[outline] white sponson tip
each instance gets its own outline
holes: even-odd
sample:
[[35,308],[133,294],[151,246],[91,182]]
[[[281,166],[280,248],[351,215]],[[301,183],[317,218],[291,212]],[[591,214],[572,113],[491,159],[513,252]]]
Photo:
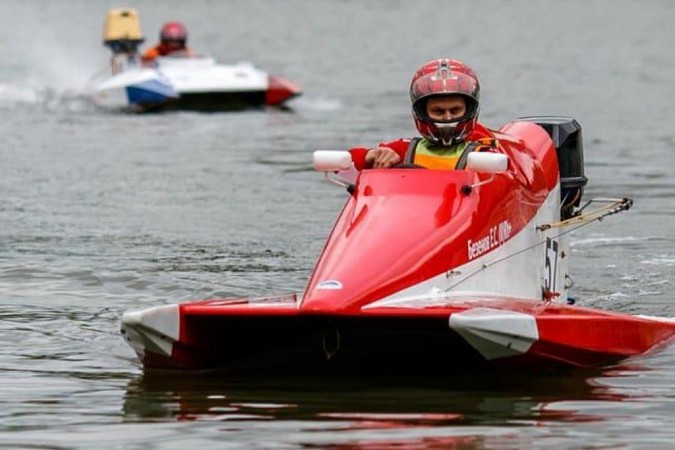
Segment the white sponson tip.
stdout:
[[505,171],[508,166],[508,159],[506,154],[486,152],[470,152],[468,158],[466,168],[470,170],[481,172],[496,173]]
[[328,171],[338,171],[350,169],[352,162],[351,155],[348,151],[328,150],[316,150],[313,154],[313,166],[315,170],[327,172]]

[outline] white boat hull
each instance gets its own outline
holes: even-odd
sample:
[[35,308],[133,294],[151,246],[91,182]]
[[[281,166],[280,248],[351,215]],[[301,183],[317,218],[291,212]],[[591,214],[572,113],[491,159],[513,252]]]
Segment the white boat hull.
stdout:
[[117,73],[105,79],[92,82],[92,97],[95,103],[103,108],[117,110],[150,111],[166,109],[181,109],[210,111],[219,110],[229,110],[268,105],[280,105],[289,99],[300,94],[299,88],[287,80],[271,76],[247,63],[241,63],[233,65],[219,65],[211,58],[159,58],[153,67],[142,66],[134,59],[116,63]]

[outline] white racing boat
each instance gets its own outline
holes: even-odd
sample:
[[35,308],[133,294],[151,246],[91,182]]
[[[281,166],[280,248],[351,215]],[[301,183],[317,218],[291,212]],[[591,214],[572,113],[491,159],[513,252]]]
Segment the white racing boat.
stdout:
[[161,57],[150,63],[143,62],[138,51],[138,46],[143,42],[138,15],[134,9],[117,9],[109,11],[104,28],[104,42],[112,51],[110,72],[92,79],[90,85],[93,101],[99,106],[106,109],[143,112],[173,109],[204,111],[238,110],[252,107],[279,106],[301,93],[299,86],[283,78],[269,74],[246,62],[229,65],[218,64],[213,58],[204,56],[191,56]]

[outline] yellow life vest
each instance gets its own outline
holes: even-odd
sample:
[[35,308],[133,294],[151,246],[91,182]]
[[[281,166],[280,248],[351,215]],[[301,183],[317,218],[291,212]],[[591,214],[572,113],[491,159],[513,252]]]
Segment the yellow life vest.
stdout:
[[410,144],[407,151],[405,161],[408,164],[413,164],[430,169],[444,170],[463,169],[465,165],[468,154],[472,151],[479,151],[489,148],[497,147],[495,139],[480,139],[479,141],[463,142],[450,146],[434,146],[428,140],[421,138],[416,138],[411,140]]

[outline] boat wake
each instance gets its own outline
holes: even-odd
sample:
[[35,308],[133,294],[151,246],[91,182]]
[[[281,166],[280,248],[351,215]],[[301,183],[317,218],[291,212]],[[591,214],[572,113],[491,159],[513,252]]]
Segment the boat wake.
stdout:
[[97,110],[90,98],[84,90],[70,89],[57,89],[52,87],[42,86],[31,86],[8,83],[0,83],[0,110],[11,110],[18,109],[37,111],[44,111],[54,113],[62,112],[75,113],[91,112]]

